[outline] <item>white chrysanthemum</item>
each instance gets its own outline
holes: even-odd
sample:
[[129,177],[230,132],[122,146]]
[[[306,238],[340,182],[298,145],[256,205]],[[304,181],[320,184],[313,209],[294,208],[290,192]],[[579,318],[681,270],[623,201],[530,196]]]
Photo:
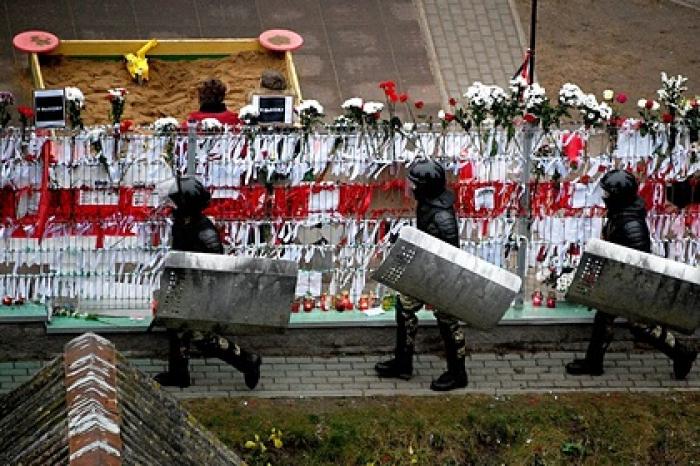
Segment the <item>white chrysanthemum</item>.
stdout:
[[523,95],[525,103],[525,107],[528,109],[531,109],[543,103],[546,97],[545,89],[537,83],[533,83],[532,85],[528,86],[525,90]]
[[178,127],[179,123],[177,119],[173,117],[165,117],[157,119],[154,123],[154,128],[156,133],[163,133],[175,131]]
[[446,116],[446,113],[443,109],[439,110],[437,115],[439,119],[444,120]]
[[598,109],[598,113],[600,114],[601,119],[606,120],[610,119],[612,115],[612,108],[606,103],[604,102],[599,105]]
[[126,88],[116,88],[112,89],[109,89],[108,92],[112,99],[121,100],[125,100],[125,95],[129,93],[128,92]]
[[299,105],[295,107],[296,113],[301,113],[312,109],[316,111],[317,114],[322,115],[324,110],[323,106],[316,100],[310,99],[308,100],[302,100]]
[[647,99],[639,99],[637,103],[637,106],[642,109],[646,107],[646,105]]
[[383,109],[384,105],[383,103],[370,101],[371,102],[365,102],[363,106],[362,107],[363,112],[364,112],[369,115],[372,115],[381,112]]
[[88,133],[88,138],[91,143],[96,143],[100,141],[105,135],[106,133],[104,129],[104,128],[99,127],[91,130]]
[[489,86],[489,101],[487,102],[487,106],[490,110],[494,105],[494,104],[499,105],[503,103],[507,99],[507,95],[502,87],[495,85]]
[[587,94],[583,96],[582,105],[588,109],[594,109],[598,107],[598,103],[596,98],[594,94]]
[[651,110],[654,111],[658,110],[660,107],[660,106],[659,102],[655,101],[653,101]]
[[343,115],[340,115],[334,119],[334,124],[337,126],[347,127],[348,125],[349,127],[352,122],[353,121]]
[[510,80],[509,84],[509,88],[512,94],[520,93],[521,90],[525,89],[528,85],[527,80],[523,76],[519,75],[515,78]]
[[614,91],[609,89],[605,89],[607,90],[604,90],[602,95],[604,100],[609,101],[610,101],[613,99],[614,95]]
[[75,87],[65,87],[65,96],[66,100],[73,102],[80,108],[84,107],[85,98],[82,92],[79,88]]
[[223,127],[222,123],[217,119],[215,118],[205,118],[200,122],[201,126],[204,131],[210,131],[222,129]]
[[357,97],[352,97],[354,98],[347,99],[341,106],[343,109],[348,110],[354,108],[356,108],[362,110],[363,106],[363,101],[361,98]]
[[239,110],[239,118],[246,120],[257,117],[259,113],[257,106],[250,104],[246,105]]

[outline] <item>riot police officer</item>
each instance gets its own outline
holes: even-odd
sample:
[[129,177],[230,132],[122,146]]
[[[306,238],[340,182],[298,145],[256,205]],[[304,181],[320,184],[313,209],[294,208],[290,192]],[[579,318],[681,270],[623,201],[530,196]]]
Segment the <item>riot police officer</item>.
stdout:
[[[601,181],[601,185],[607,210],[607,220],[602,235],[604,240],[627,247],[649,253],[651,249],[650,233],[646,221],[646,210],[643,199],[638,196],[638,186],[634,175],[623,170],[612,170],[604,175]],[[635,338],[648,343],[672,359],[675,379],[685,379],[698,353],[685,343],[676,339],[674,335],[664,327],[659,325],[646,325],[632,322],[628,325]],[[576,375],[587,374],[600,376],[603,372],[603,362],[606,351],[613,338],[615,316],[601,311],[597,311],[594,320],[592,336],[584,359],[577,359],[566,365],[566,370],[569,374]]]
[[[412,186],[417,205],[417,225],[418,229],[454,246],[459,247],[459,239],[457,221],[453,206],[455,199],[454,194],[446,188],[445,170],[439,163],[429,160],[420,160],[409,169],[408,179]],[[376,364],[375,369],[379,376],[392,378],[411,379],[413,371],[413,357],[418,320],[415,313],[423,306],[422,302],[406,295],[398,294],[396,302],[396,317],[397,329],[394,358]],[[447,364],[447,371],[431,383],[431,389],[438,391],[446,391],[466,387],[468,382],[465,366],[465,344],[464,335],[457,319],[442,313],[438,309],[435,313],[440,333],[445,345]]]
[[[190,345],[195,346],[203,356],[220,358],[243,373],[246,385],[253,390],[259,381],[261,360],[259,355],[242,349],[234,342],[220,335],[211,332],[205,333],[194,331],[178,331],[168,330],[170,344],[168,370],[155,376],[155,380],[165,386],[187,387],[191,384],[189,368]],[[198,180],[187,177],[176,179],[164,189],[163,197],[173,205],[172,249],[191,252],[223,254],[223,247],[219,234],[211,220],[202,213],[210,201],[210,194]]]

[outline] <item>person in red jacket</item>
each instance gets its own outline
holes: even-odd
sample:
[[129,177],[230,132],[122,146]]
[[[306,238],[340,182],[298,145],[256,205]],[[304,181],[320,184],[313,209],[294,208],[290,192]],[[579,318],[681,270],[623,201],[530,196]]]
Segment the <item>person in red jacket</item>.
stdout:
[[202,82],[198,88],[199,101],[200,105],[199,111],[193,112],[188,115],[187,120],[192,120],[201,121],[207,118],[212,118],[216,119],[223,124],[227,124],[233,126],[237,126],[241,124],[238,114],[227,109],[224,101],[227,90],[226,86],[222,81],[212,78]]

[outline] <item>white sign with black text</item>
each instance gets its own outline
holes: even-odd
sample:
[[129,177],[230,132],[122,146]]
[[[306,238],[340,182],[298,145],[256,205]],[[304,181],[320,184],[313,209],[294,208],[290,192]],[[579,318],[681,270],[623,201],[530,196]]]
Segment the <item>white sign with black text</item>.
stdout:
[[64,89],[50,89],[46,90],[34,90],[35,124],[36,128],[64,128],[66,125],[65,98]]
[[294,96],[290,95],[253,95],[252,104],[257,108],[259,113],[258,120],[258,124],[272,124],[276,123],[285,124],[292,124],[293,120],[293,102]]

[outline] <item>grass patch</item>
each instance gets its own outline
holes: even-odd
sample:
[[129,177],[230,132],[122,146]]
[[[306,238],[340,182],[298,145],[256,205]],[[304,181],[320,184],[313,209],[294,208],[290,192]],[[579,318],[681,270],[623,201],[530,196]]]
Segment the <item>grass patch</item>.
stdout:
[[[606,394],[523,395],[510,397],[471,396],[264,400],[235,398],[221,399],[189,400],[183,403],[201,422],[252,465],[410,465],[476,465],[507,464],[532,465],[569,464],[593,465],[604,464],[700,464],[700,393],[631,394],[611,393]],[[272,433],[272,428],[281,432],[281,448],[275,448]]]

